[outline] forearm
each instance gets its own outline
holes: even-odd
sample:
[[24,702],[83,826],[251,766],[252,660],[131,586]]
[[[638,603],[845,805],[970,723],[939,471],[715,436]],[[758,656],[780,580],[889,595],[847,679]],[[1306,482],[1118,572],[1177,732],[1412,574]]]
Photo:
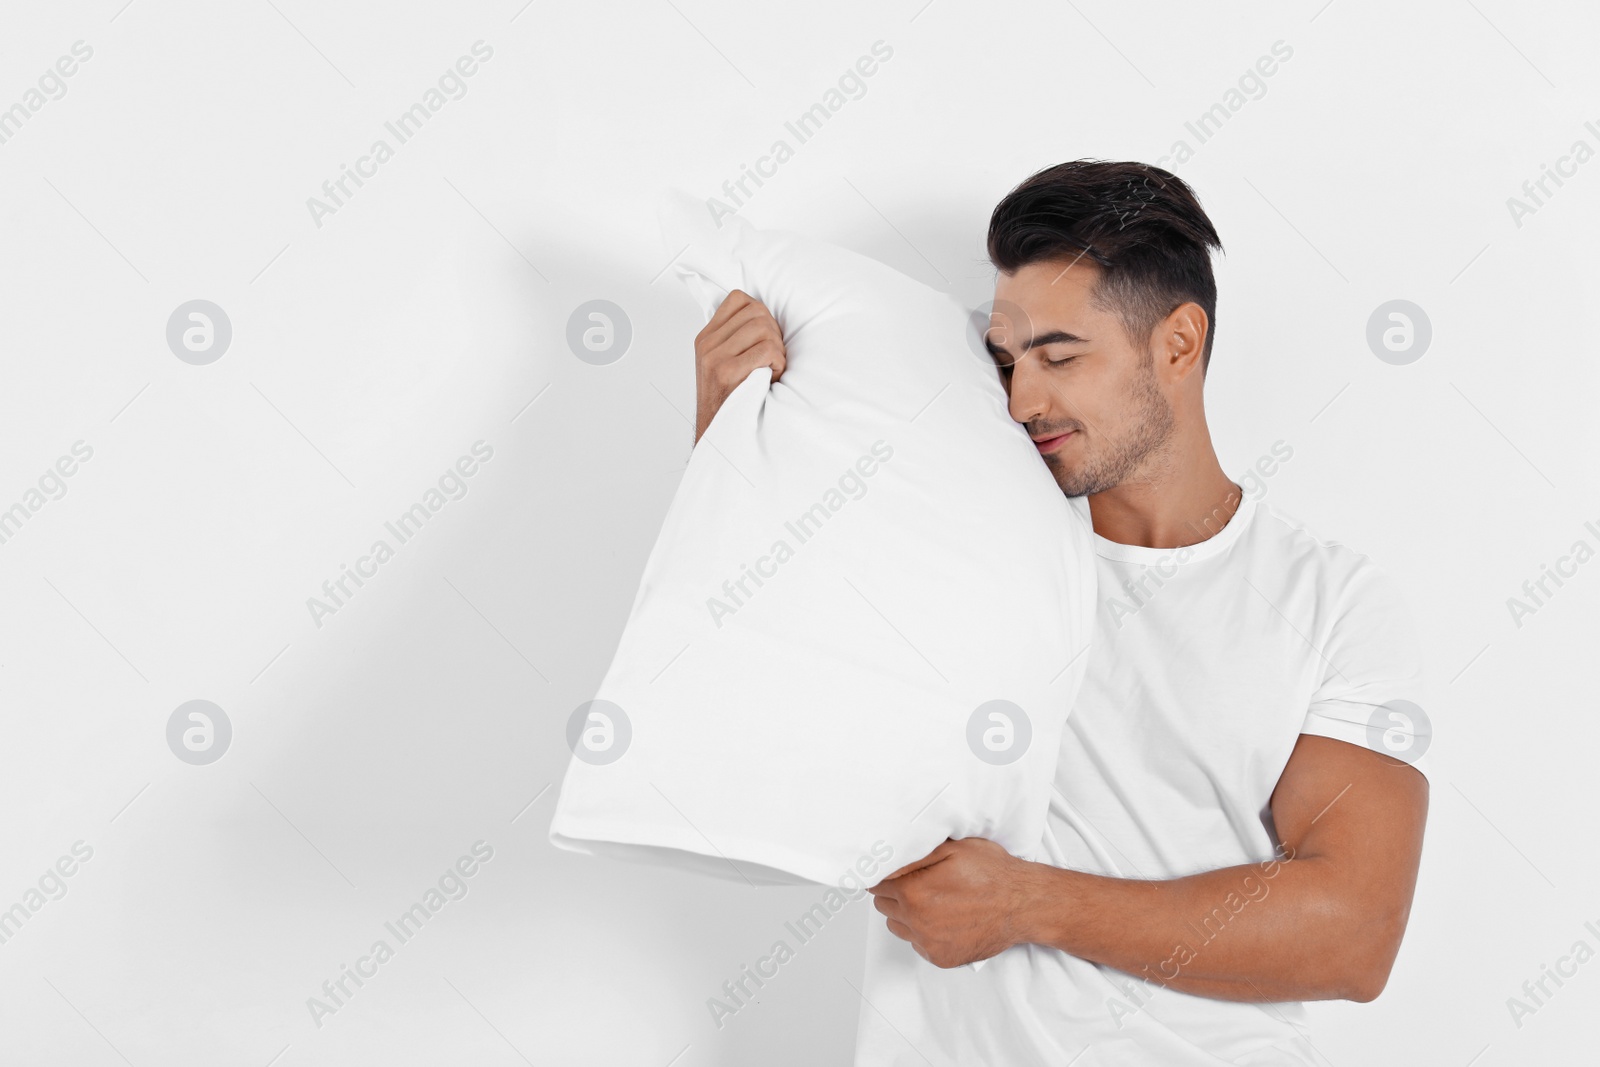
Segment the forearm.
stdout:
[[1184,992],[1220,999],[1255,1001],[1322,999],[1371,1000],[1385,982],[1404,917],[1363,908],[1332,863],[1317,856],[1228,868],[1173,880],[1147,881],[1109,878],[1037,864],[1027,865],[1015,921],[1021,940],[1043,944]]

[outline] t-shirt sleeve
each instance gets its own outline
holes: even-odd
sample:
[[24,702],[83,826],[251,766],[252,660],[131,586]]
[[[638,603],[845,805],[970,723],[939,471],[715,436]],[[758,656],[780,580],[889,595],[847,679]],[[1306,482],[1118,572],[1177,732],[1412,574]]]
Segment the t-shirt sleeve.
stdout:
[[1336,607],[1320,651],[1321,680],[1314,692],[1300,733],[1332,738],[1361,746],[1403,760],[1428,775],[1426,752],[1433,738],[1423,692],[1420,644],[1413,617],[1393,581],[1363,556],[1334,592]]

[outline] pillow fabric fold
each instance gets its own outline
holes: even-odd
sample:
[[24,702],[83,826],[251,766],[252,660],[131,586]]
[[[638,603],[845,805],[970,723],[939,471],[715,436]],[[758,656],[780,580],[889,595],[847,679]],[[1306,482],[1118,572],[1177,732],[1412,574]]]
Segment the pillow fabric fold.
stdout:
[[662,208],[662,230],[677,273],[708,318],[733,287],[766,303],[784,331],[788,367],[776,384],[764,367],[734,389],[696,446],[648,561],[615,656],[593,700],[572,713],[566,734],[573,751],[550,831],[552,843],[578,851],[674,866],[759,884],[858,881],[870,885],[950,838],[984,836],[1027,858],[1039,852],[1062,727],[1083,674],[1095,602],[1095,577],[1087,504],[1063,496],[1025,432],[1008,414],[1006,396],[971,314],[956,300],[865,256],[796,234],[758,230],[735,216],[716,227],[699,201],[676,194]]

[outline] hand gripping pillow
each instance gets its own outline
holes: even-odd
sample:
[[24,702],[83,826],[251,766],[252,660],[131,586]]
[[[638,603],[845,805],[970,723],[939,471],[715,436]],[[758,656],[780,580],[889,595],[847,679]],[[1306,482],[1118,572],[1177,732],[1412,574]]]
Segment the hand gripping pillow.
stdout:
[[684,195],[663,208],[663,228],[677,271],[708,318],[732,287],[765,302],[784,331],[788,367],[776,385],[763,367],[730,395],[695,448],[646,567],[615,657],[593,701],[574,711],[566,736],[574,751],[550,831],[554,844],[579,851],[678,866],[758,883],[833,883],[857,869],[868,885],[952,838],[984,836],[1025,857],[1039,849],[1063,724],[1081,679],[1096,594],[1087,504],[1064,498],[1023,428],[1009,418],[1006,396],[969,313],[954,299],[861,255],[796,235],[756,230],[735,216],[714,227],[702,205]]

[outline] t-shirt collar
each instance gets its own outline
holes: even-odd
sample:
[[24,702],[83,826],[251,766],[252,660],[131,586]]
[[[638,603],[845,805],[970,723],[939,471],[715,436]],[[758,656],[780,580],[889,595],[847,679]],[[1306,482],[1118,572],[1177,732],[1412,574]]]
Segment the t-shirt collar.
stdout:
[[1092,537],[1097,556],[1117,561],[1150,565],[1170,561],[1187,562],[1216,555],[1224,551],[1239,538],[1252,519],[1256,509],[1256,498],[1244,497],[1226,524],[1209,538],[1191,545],[1179,547],[1154,547],[1124,544],[1112,541],[1096,533]]

